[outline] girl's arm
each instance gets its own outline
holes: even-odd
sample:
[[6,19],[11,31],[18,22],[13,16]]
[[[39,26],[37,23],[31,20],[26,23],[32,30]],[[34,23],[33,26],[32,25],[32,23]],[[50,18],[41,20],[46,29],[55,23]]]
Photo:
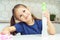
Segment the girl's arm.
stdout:
[[54,35],[56,32],[55,28],[50,20],[49,19],[47,23],[48,25],[48,33],[52,35]]
[[10,32],[12,32],[16,30],[17,29],[13,26],[9,27],[5,27],[2,31],[1,33],[4,34],[10,34]]
[[49,34],[53,35],[57,32],[56,31],[54,26],[50,20],[50,15],[48,11],[49,10],[47,10],[44,15],[46,16],[47,20],[47,26],[48,24],[47,30]]

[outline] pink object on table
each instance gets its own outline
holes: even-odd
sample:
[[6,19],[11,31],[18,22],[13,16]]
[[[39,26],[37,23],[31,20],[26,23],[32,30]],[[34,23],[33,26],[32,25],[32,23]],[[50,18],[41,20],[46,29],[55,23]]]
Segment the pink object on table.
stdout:
[[0,40],[12,40],[12,35],[4,35],[0,34]]

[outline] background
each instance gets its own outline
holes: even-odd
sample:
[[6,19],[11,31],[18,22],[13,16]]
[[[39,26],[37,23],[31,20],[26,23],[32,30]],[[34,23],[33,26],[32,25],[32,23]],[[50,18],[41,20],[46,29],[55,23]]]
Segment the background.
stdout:
[[60,11],[60,0],[0,0],[0,31],[5,27],[10,25],[9,21],[10,23],[10,19],[12,15],[12,8],[17,4],[23,4],[27,6],[30,10],[36,17],[41,18],[42,16],[41,17],[42,13],[41,6],[42,2],[46,2],[47,6],[48,11],[49,9],[50,14],[55,14],[56,16],[55,21],[52,21],[52,22],[54,25],[56,29],[57,34],[59,34],[60,32],[60,13],[59,15]]

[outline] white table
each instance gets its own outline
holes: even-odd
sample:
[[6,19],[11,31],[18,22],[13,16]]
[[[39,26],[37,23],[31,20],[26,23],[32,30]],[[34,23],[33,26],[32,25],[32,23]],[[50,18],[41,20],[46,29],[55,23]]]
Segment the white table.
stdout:
[[23,35],[17,36],[13,36],[13,40],[60,40],[60,34],[55,34],[57,35],[51,35],[47,36],[35,35]]

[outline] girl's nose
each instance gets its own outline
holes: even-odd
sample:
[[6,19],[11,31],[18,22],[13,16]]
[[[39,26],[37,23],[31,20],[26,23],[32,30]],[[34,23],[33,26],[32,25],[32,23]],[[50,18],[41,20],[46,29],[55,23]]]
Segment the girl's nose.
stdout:
[[28,16],[26,15],[28,14],[23,14],[24,17]]

